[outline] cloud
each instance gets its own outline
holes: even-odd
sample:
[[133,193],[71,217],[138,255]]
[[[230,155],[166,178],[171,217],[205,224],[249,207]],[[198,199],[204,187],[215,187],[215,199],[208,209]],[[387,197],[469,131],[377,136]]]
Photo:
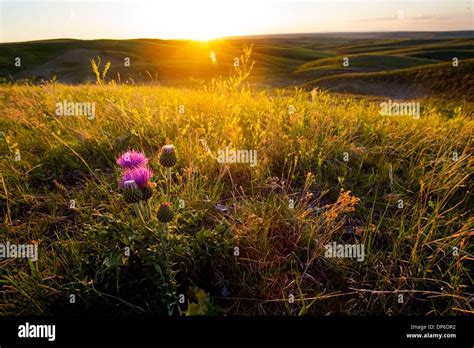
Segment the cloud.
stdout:
[[454,18],[451,16],[439,16],[435,15],[430,16],[426,15],[423,15],[419,16],[409,17],[408,19],[416,21],[437,20],[435,21],[452,21]]
[[361,19],[355,19],[350,21],[353,22],[364,22],[362,23],[369,22],[379,22],[394,21],[398,20],[397,14],[393,16],[387,17],[377,17]]
[[366,18],[362,19],[357,19],[351,20],[351,22],[358,23],[384,22],[393,22],[397,21],[404,20],[412,22],[433,21],[442,22],[452,22],[455,18],[451,16],[424,15],[416,16],[411,17],[405,13],[404,15],[404,19],[399,19],[397,14],[393,16],[379,17]]

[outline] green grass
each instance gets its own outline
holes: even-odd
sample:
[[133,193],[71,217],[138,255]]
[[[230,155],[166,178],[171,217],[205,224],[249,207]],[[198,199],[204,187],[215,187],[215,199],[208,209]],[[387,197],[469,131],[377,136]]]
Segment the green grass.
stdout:
[[[74,83],[95,82],[94,77],[90,70],[90,59],[100,56],[104,62],[111,61],[108,79],[132,84],[154,83],[186,85],[190,77],[197,79],[210,79],[228,75],[233,72],[234,58],[239,57],[243,45],[252,45],[257,62],[251,82],[256,85],[279,87],[294,86],[326,76],[339,74],[343,57],[351,58],[351,67],[345,72],[380,71],[414,67],[449,60],[450,54],[458,54],[460,59],[472,58],[469,52],[472,48],[472,33],[466,32],[455,35],[448,33],[406,33],[413,38],[400,38],[397,34],[381,33],[369,37],[363,34],[297,34],[293,35],[231,38],[200,42],[181,40],[138,39],[132,40],[49,40],[19,43],[0,43],[0,77],[9,81],[27,79],[35,81],[50,80],[55,76],[59,82]],[[22,68],[13,65],[15,57],[22,57]],[[216,54],[217,63],[213,64],[209,59],[211,50]],[[131,58],[131,67],[124,67],[124,57]]]
[[[341,74],[320,78],[308,84],[310,86],[316,86],[329,89],[340,92],[368,94],[376,93],[399,92],[403,92],[404,89],[409,90],[408,95],[414,95],[419,94],[423,96],[435,96],[453,100],[466,100],[472,102],[474,98],[474,59],[460,60],[458,67],[453,67],[452,63],[441,63],[418,67],[388,71],[383,71],[368,73],[349,73]],[[372,89],[366,87],[371,85]]]
[[428,44],[426,45],[409,47],[401,49],[387,51],[385,53],[389,54],[406,55],[410,53],[423,52],[437,50],[451,51],[455,52],[461,50],[471,50],[474,43],[474,40],[463,40],[461,41],[455,40],[447,43],[437,44]]
[[346,46],[339,49],[339,52],[343,52],[346,54],[354,54],[372,52],[388,51],[389,50],[397,49],[414,46],[417,47],[428,44],[443,44],[448,40],[436,39],[437,40],[429,39],[393,39],[391,40],[377,40],[374,42],[366,43],[350,46]]
[[470,59],[474,58],[474,50],[433,50],[431,51],[425,51],[412,53],[405,55],[407,56],[420,58],[427,59],[441,60],[448,61],[452,61],[453,57],[457,57],[459,60],[464,59]]
[[[80,314],[106,315],[151,313],[161,315],[197,314],[290,315],[458,315],[472,312],[472,276],[467,265],[472,256],[472,181],[472,135],[474,128],[471,105],[459,103],[448,114],[435,103],[424,102],[421,118],[380,116],[380,105],[347,97],[341,98],[320,92],[311,97],[306,91],[260,91],[249,88],[237,88],[232,82],[216,81],[201,87],[177,88],[112,84],[68,86],[54,82],[40,86],[13,85],[0,87],[1,129],[0,148],[0,207],[4,217],[1,229],[2,242],[39,244],[39,260],[35,263],[20,259],[0,259],[0,313],[4,315],[35,314],[75,315]],[[125,202],[118,186],[119,172],[114,158],[128,147],[144,149],[155,172],[157,188],[151,204],[154,211],[166,197],[165,174],[157,159],[162,144],[174,143],[179,161],[173,169],[172,199],[176,215],[170,226],[170,241],[163,240],[163,226],[154,218],[145,229]],[[213,154],[227,146],[258,151],[257,167],[240,164],[219,164],[202,147],[204,139]],[[54,116],[55,103],[64,100],[96,103],[96,119]],[[324,245],[331,242],[365,244],[365,261],[324,257]],[[178,304],[179,294],[185,294],[190,304]],[[70,199],[76,200],[77,210],[69,209]],[[15,151],[20,150],[21,162],[14,161]],[[185,105],[185,115],[178,114],[179,105]],[[69,303],[71,293],[77,296],[76,304]],[[185,208],[178,209],[178,198],[185,202]],[[123,254],[127,246],[133,251],[129,257]],[[227,207],[227,211],[216,209],[217,203]],[[296,303],[287,303],[291,293]],[[291,104],[296,113],[288,113]],[[403,292],[403,304],[397,301]]]
[[435,64],[437,61],[429,59],[410,57],[383,55],[372,55],[360,54],[362,55],[348,56],[349,62],[349,67],[343,67],[343,56],[321,59],[301,65],[294,73],[301,77],[309,77],[310,74],[331,75],[336,71],[359,72],[388,71],[431,64]]

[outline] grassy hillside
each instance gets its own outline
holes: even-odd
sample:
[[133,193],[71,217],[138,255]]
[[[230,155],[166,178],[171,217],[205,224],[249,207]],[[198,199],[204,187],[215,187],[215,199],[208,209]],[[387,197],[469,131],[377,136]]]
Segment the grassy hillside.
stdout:
[[[110,61],[111,67],[108,73],[109,79],[133,82],[168,82],[187,81],[191,78],[209,78],[221,75],[228,76],[233,70],[235,57],[240,57],[242,46],[254,44],[254,52],[258,62],[253,75],[254,81],[258,82],[278,80],[287,76],[295,68],[306,61],[328,56],[332,54],[313,50],[300,46],[298,40],[287,45],[284,41],[271,39],[262,41],[238,40],[218,40],[207,42],[141,39],[137,40],[94,40],[90,41],[72,40],[52,40],[36,42],[0,44],[0,54],[3,63],[0,67],[0,75],[6,77],[11,76],[15,79],[29,78],[49,80],[55,75],[59,81],[71,83],[94,82],[90,61],[100,56],[103,62]],[[18,68],[13,65],[15,57],[22,57],[22,67]],[[130,67],[124,67],[124,58],[130,58]],[[211,61],[210,56],[213,51],[217,61]]]
[[[366,73],[382,71],[387,71],[433,64],[440,62],[435,60],[411,57],[384,55],[364,55],[358,55],[343,57],[343,56],[321,59],[301,65],[294,73],[299,79],[308,80],[316,80],[323,77],[332,76],[341,74],[362,73]],[[349,58],[349,67],[343,67],[343,59]]]
[[448,99],[474,101],[474,59],[469,59],[460,62],[458,67],[453,67],[452,63],[443,63],[415,68],[402,69],[370,73],[339,74],[332,76],[320,78],[308,84],[309,87],[316,86],[337,92],[341,92],[357,94],[373,94],[399,98],[405,98],[408,96],[435,96]]
[[[106,80],[134,84],[189,85],[189,78],[208,80],[233,73],[235,58],[240,56],[243,46],[252,45],[256,62],[250,82],[257,87],[294,87],[325,77],[348,73],[358,73],[410,68],[452,60],[455,56],[462,60],[474,58],[473,32],[465,32],[426,33],[412,32],[388,33],[351,33],[274,35],[230,38],[201,42],[178,40],[141,39],[131,40],[72,40],[66,39],[0,44],[0,81],[9,82],[27,79],[39,83],[56,78],[58,82],[71,83],[96,82],[91,70],[90,60],[100,56],[103,64],[110,60],[111,65]],[[342,60],[345,56],[351,60],[350,67],[342,68]],[[377,94],[378,89],[368,85],[367,94]],[[16,57],[22,58],[21,68],[13,64]],[[125,66],[125,58],[130,59],[130,66]]]
[[451,61],[455,57],[459,59],[470,59],[474,58],[474,49],[472,50],[433,50],[411,53],[405,55],[411,57],[415,57],[425,59],[431,59],[438,60]]
[[[76,315],[158,314],[329,315],[461,315],[472,312],[472,275],[467,266],[472,254],[472,174],[472,110],[460,103],[447,114],[426,100],[420,118],[381,116],[379,104],[331,96],[325,93],[262,91],[240,87],[230,80],[206,84],[199,88],[173,88],[111,84],[73,86],[60,84],[0,86],[0,173],[1,236],[11,243],[37,243],[40,257],[36,263],[22,259],[0,259],[0,314],[41,314]],[[114,158],[128,148],[143,149],[149,158],[157,185],[151,203],[153,219],[144,226],[126,203],[118,184],[120,172]],[[161,145],[174,143],[179,161],[172,171],[171,199],[175,215],[169,226],[169,241],[155,215],[160,203],[167,200],[166,174],[158,159]],[[215,153],[227,147],[257,151],[257,165],[217,163]],[[325,245],[332,242],[365,245],[365,260],[325,257]],[[95,102],[96,117],[55,116],[56,103],[64,101]],[[184,304],[179,303],[180,293],[186,295]],[[76,295],[76,303],[70,304],[70,295]]]

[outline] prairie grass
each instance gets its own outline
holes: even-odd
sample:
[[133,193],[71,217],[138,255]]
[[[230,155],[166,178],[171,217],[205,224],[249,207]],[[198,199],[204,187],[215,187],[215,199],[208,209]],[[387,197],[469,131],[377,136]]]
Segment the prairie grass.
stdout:
[[[455,315],[472,313],[472,275],[467,267],[472,260],[472,136],[474,128],[471,104],[461,103],[446,113],[435,101],[423,100],[421,117],[381,116],[376,103],[317,92],[312,95],[302,90],[260,91],[246,87],[231,88],[223,82],[194,88],[173,88],[106,84],[72,86],[53,83],[41,86],[15,85],[0,87],[0,152],[1,243],[39,243],[39,260],[0,259],[0,311],[1,315],[42,314],[69,315],[92,313],[96,315],[137,314],[177,315],[181,314],[300,315]],[[172,196],[177,218],[170,224],[170,241],[162,239],[162,226],[154,219],[146,229],[135,218],[131,207],[125,204],[118,186],[119,172],[114,158],[128,148],[143,149],[150,158],[158,187],[151,204],[155,211],[166,195],[165,174],[157,161],[160,147],[171,142],[176,148],[179,163],[173,170]],[[258,162],[253,168],[245,164],[218,164],[214,154],[225,147],[257,150]],[[333,242],[365,245],[365,261],[324,257],[324,245]],[[79,116],[55,116],[55,104],[64,100],[96,103],[96,119]],[[186,304],[179,303],[179,294],[185,294]],[[126,247],[131,248],[131,256],[123,254]],[[70,303],[70,294],[76,295],[76,303]],[[70,200],[75,200],[76,209],[70,209]],[[179,105],[185,105],[184,115],[179,112]],[[14,161],[18,150],[22,159]],[[179,198],[186,205],[179,209]]]

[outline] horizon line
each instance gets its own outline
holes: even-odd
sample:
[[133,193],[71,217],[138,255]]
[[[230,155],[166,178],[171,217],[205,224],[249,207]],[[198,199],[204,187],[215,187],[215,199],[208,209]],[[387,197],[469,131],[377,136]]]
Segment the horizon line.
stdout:
[[213,38],[206,40],[202,40],[187,38],[161,38],[157,37],[117,38],[96,38],[86,39],[67,37],[60,37],[34,40],[16,41],[0,41],[0,44],[13,43],[27,43],[32,42],[55,41],[63,40],[78,41],[88,41],[111,40],[121,41],[136,40],[150,40],[173,41],[184,41],[207,42],[230,39],[240,39],[256,37],[269,37],[274,36],[297,35],[317,35],[346,34],[372,34],[395,33],[446,33],[469,32],[474,32],[474,29],[459,29],[457,30],[415,30],[389,31],[391,30],[383,31],[345,31],[323,32],[294,32],[261,34],[224,36]]

